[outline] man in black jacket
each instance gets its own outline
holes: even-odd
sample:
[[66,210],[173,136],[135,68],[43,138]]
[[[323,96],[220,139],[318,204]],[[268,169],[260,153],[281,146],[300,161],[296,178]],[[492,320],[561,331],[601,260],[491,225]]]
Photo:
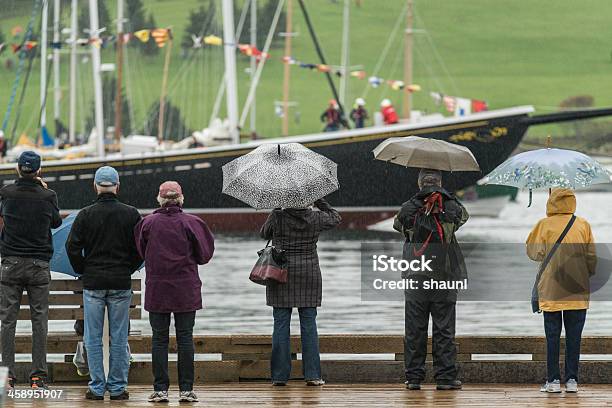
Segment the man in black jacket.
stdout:
[[[394,222],[394,228],[405,235],[404,256],[408,260],[426,255],[433,267],[430,271],[413,273],[408,277],[420,282],[432,279],[439,281],[456,281],[468,278],[463,257],[455,236],[456,230],[466,222],[469,216],[466,210],[457,199],[441,186],[442,176],[439,170],[422,169],[418,177],[419,192],[403,205]],[[405,315],[405,360],[406,388],[417,391],[425,377],[429,317],[431,314],[433,331],[432,344],[434,375],[439,390],[461,389],[461,382],[457,379],[455,333],[455,310],[457,291],[437,289],[406,290]]]
[[2,363],[9,368],[9,386],[14,388],[15,380],[14,366],[15,362],[15,330],[23,291],[27,290],[31,314],[32,330],[32,370],[30,376],[30,384],[32,388],[46,388],[47,366],[46,362],[48,319],[48,301],[50,278],[49,262],[53,253],[51,229],[59,227],[62,222],[59,212],[56,193],[48,188],[40,177],[41,157],[34,152],[26,151],[19,156],[17,170],[19,178],[14,184],[7,185],[0,190],[0,214],[4,223],[0,237],[1,275],[1,300],[0,311],[1,321]]
[[[142,263],[135,244],[134,229],[141,217],[135,208],[120,202],[117,197],[119,186],[119,176],[114,168],[106,166],[97,169],[94,180],[94,187],[98,195],[96,202],[80,211],[74,222],[66,244],[67,255],[75,272],[82,276],[85,327],[84,340],[91,380],[86,395],[87,399],[102,400],[106,391],[109,391],[111,400],[120,400],[129,399],[127,388],[129,365],[128,345],[129,309],[131,301],[131,275]],[[114,339],[110,347],[110,371],[106,379],[103,363],[102,339],[105,308],[108,308],[110,338]]]

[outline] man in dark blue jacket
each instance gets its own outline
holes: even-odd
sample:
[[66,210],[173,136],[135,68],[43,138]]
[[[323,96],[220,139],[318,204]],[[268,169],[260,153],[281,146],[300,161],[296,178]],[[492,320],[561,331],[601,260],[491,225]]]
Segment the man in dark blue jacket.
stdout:
[[46,388],[47,366],[46,362],[48,319],[48,301],[50,278],[49,262],[53,253],[51,229],[59,227],[62,222],[59,212],[56,193],[48,188],[40,177],[41,157],[33,151],[26,151],[19,156],[17,169],[19,177],[17,181],[0,189],[0,214],[4,223],[0,237],[1,275],[1,294],[2,302],[0,306],[2,354],[2,364],[9,367],[9,387],[15,387],[15,330],[23,291],[27,290],[30,308],[32,325],[32,370],[30,376],[30,384],[32,388]]
[[[85,397],[92,400],[103,400],[107,390],[111,400],[126,400],[130,398],[127,389],[129,365],[128,343],[129,321],[129,309],[132,297],[131,288],[131,276],[142,263],[134,238],[134,228],[141,218],[137,209],[120,202],[117,196],[119,189],[119,175],[115,169],[106,165],[95,172],[94,187],[97,193],[97,199],[95,203],[81,210],[74,221],[66,245],[67,254],[74,271],[82,277],[85,327],[84,338],[91,380]],[[112,340],[110,347],[110,365],[108,377],[105,376],[102,351],[102,338],[105,310],[108,309],[110,336]]]

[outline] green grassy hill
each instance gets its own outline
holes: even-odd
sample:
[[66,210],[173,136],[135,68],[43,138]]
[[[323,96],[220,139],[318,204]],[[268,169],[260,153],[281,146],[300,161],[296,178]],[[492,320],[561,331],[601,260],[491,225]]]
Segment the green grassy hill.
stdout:
[[[575,95],[592,95],[597,106],[612,106],[612,87],[607,85],[612,77],[612,3],[608,0],[517,0],[513,1],[491,0],[416,0],[416,27],[427,31],[415,36],[415,82],[424,88],[414,96],[415,107],[430,111],[439,111],[428,96],[431,91],[486,100],[491,108],[531,104],[542,112],[552,110],[565,98]],[[154,15],[159,27],[172,26],[176,37],[170,76],[170,99],[180,107],[191,129],[201,129],[207,125],[217,88],[223,74],[222,51],[220,47],[201,50],[196,58],[182,58],[179,44],[190,11],[203,3],[199,0],[144,0],[145,6]],[[351,8],[351,64],[360,65],[371,75],[405,2],[401,0],[362,0],[362,6]],[[323,74],[293,66],[291,73],[291,100],[300,104],[293,109],[290,133],[296,134],[318,131],[322,128],[318,118],[331,96]],[[128,94],[133,105],[136,125],[142,124],[149,106],[159,97],[164,52],[154,57],[142,57],[136,49],[129,52],[127,70]],[[274,113],[274,100],[282,100],[283,51],[281,47],[272,50],[259,87],[257,103],[257,132],[267,136],[279,136],[282,122]],[[307,4],[320,40],[330,64],[340,64],[343,1],[309,0]],[[37,60],[30,80],[18,133],[24,131],[33,136],[36,131],[40,74]],[[19,0],[0,0],[0,29],[8,39],[11,27],[26,24],[33,1]],[[294,41],[293,56],[306,62],[318,62],[299,7],[294,0],[294,25],[299,35]],[[401,79],[403,52],[400,29],[379,72],[380,77]],[[91,66],[88,61],[80,63],[79,120],[82,126],[91,109]],[[0,113],[3,117],[8,103],[14,72],[0,66]],[[400,93],[383,86],[367,91],[368,108],[376,109],[381,99],[387,96],[400,105]],[[239,85],[241,106],[248,91],[247,59],[239,56]],[[68,57],[64,55],[62,75],[63,86],[62,119],[67,122],[68,96]],[[349,84],[349,101],[364,94],[368,88],[367,81],[351,78]],[[114,62],[113,50],[107,48],[103,53],[103,62]],[[534,137],[561,129],[555,126],[533,132]],[[114,16],[115,0],[106,3]],[[52,101],[48,105],[48,118],[53,116]],[[64,9],[63,24],[68,24],[68,12]],[[5,51],[0,60],[2,64],[11,53]]]

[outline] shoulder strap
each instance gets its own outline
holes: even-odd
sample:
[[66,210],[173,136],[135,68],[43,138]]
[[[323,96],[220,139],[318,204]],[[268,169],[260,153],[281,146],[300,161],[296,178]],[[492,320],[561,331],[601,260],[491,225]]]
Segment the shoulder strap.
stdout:
[[556,251],[567,234],[576,220],[576,216],[573,214],[568,223],[551,250],[549,252],[544,260],[541,265],[539,275],[545,270]]

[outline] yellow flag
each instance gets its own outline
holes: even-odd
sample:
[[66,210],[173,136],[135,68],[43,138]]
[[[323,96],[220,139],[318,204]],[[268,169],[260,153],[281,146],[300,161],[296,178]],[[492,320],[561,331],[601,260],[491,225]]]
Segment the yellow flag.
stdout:
[[33,144],[25,133],[22,133],[18,140],[17,145],[24,146],[34,146],[34,144]]
[[223,41],[221,38],[214,35],[209,35],[205,37],[204,38],[204,43],[208,45],[212,45],[219,46],[223,45]]
[[146,30],[141,30],[134,32],[134,36],[140,40],[141,42],[145,43],[149,41],[150,31],[145,29]]

